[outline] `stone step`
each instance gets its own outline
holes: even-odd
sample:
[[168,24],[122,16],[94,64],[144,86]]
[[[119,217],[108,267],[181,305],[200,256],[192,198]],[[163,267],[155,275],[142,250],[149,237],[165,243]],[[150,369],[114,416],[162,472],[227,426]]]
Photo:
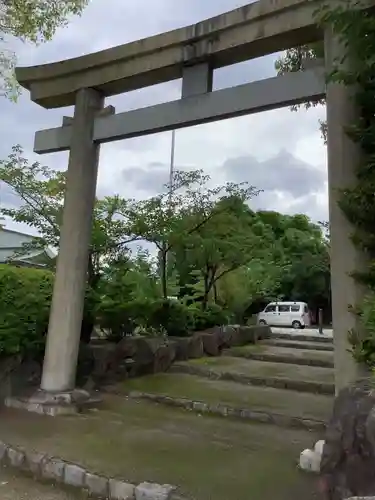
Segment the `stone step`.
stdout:
[[311,366],[327,368],[333,368],[334,366],[333,356],[332,352],[318,351],[303,349],[296,349],[287,347],[270,346],[261,342],[259,344],[233,348],[225,351],[223,355],[231,356],[260,361],[293,364],[304,366]]
[[192,375],[182,374],[167,374],[163,373],[135,379],[130,379],[111,388],[111,392],[126,395],[138,399],[145,399],[169,406],[179,407],[200,413],[207,413],[253,421],[276,424],[285,427],[296,427],[314,429],[323,429],[332,409],[333,398],[328,396],[302,393],[268,387],[245,386],[234,382],[207,379]]
[[[101,475],[124,479],[135,484],[146,481],[179,486],[179,494],[187,499],[204,500],[234,500],[250,498],[280,500],[314,500],[318,498],[314,490],[315,478],[300,473],[295,464],[302,450],[312,447],[322,434],[305,429],[287,428],[226,418],[200,417],[195,413],[145,401],[103,394],[103,405],[99,410],[66,418],[56,418],[7,409],[0,411],[0,439],[23,449],[42,453],[50,457],[58,457],[68,462],[79,464]],[[8,500],[5,493],[7,485],[2,485],[0,499]],[[10,495],[9,500],[19,498]],[[56,498],[51,494],[48,500]],[[34,499],[30,490],[30,500]]]
[[307,342],[315,342],[329,344],[333,344],[333,337],[329,336],[309,334],[295,333],[289,333],[271,332],[270,337],[272,339],[290,340],[294,341]]
[[332,352],[334,351],[334,347],[332,343],[327,343],[308,341],[304,341],[281,339],[277,339],[272,338],[266,339],[260,342],[261,345],[266,345],[278,347],[282,347],[298,349],[319,351]]
[[325,368],[283,363],[267,362],[253,360],[251,361],[237,357],[222,356],[218,358],[204,358],[176,363],[171,367],[170,371],[174,373],[184,373],[196,375],[216,380],[226,380],[248,385],[264,386],[318,394],[334,394],[334,371],[329,368]]

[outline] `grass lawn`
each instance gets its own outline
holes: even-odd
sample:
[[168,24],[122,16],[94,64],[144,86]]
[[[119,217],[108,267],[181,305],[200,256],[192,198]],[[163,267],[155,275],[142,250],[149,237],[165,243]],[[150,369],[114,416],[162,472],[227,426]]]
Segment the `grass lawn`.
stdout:
[[206,368],[219,373],[228,372],[246,376],[268,377],[272,377],[328,383],[334,383],[334,371],[329,368],[324,368],[298,365],[283,363],[267,362],[252,360],[236,357],[223,356],[223,357],[202,358],[178,364],[189,364],[193,366],[197,366],[202,368]]
[[181,397],[193,400],[216,404],[221,403],[230,406],[283,414],[299,417],[311,418],[325,421],[330,415],[333,399],[329,396],[302,393],[281,389],[243,385],[232,382],[202,378],[197,376],[184,374],[170,374],[164,373],[128,380],[116,386],[116,391],[125,392],[132,390],[155,394],[164,395],[177,398]]
[[278,347],[270,345],[260,344],[252,345],[234,347],[225,351],[226,355],[240,356],[245,357],[252,354],[261,354],[282,356],[294,358],[301,358],[313,360],[333,361],[333,352],[304,349],[299,349],[283,347]]
[[102,409],[88,414],[71,417],[50,418],[15,410],[3,409],[0,414],[0,439],[16,445],[61,457],[84,466],[93,471],[123,478],[133,482],[153,481],[178,485],[182,493],[190,500],[242,500],[271,498],[275,500],[311,500],[319,498],[314,491],[315,479],[299,471],[296,466],[299,454],[303,448],[310,447],[320,436],[306,431],[282,429],[272,426],[234,421],[195,414],[145,402],[138,402],[115,396],[104,396]]

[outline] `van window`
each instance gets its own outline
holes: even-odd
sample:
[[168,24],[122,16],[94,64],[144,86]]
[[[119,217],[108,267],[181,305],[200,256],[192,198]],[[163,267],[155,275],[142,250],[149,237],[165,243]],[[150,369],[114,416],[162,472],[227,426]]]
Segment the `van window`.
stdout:
[[300,308],[300,306],[298,305],[292,305],[291,307],[291,311],[294,312],[299,312]]
[[304,313],[308,313],[309,312],[308,307],[306,304],[304,307]]
[[290,312],[290,306],[288,305],[279,305],[278,308],[279,312],[283,313]]
[[267,306],[264,312],[268,313],[269,312],[275,312],[276,310],[276,306],[274,305],[270,305],[268,306]]

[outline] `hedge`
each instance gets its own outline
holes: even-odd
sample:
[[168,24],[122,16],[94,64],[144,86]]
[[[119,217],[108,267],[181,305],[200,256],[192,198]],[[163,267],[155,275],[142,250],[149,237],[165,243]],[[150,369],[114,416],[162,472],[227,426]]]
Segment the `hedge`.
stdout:
[[20,268],[5,264],[0,266],[0,355],[4,356],[18,353],[29,356],[35,356],[43,351],[48,324],[49,312],[52,294],[54,275],[48,271],[31,268]]
[[103,297],[98,303],[96,313],[98,325],[107,333],[110,340],[117,341],[126,335],[130,335],[138,326],[145,332],[163,332],[169,336],[177,337],[190,336],[192,332],[204,330],[217,325],[228,324],[228,315],[221,307],[215,304],[208,304],[207,309],[203,310],[201,304],[187,305],[180,301],[160,299],[156,300],[144,298],[127,301],[122,301],[117,298]]

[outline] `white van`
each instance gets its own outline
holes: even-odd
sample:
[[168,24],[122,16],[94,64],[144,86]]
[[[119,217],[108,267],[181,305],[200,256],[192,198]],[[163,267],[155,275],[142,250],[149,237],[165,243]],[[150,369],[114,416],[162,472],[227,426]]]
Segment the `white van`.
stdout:
[[307,327],[311,325],[311,319],[309,309],[307,304],[303,302],[273,302],[268,304],[264,310],[258,314],[258,325],[283,326],[291,326],[296,329],[299,329]]

